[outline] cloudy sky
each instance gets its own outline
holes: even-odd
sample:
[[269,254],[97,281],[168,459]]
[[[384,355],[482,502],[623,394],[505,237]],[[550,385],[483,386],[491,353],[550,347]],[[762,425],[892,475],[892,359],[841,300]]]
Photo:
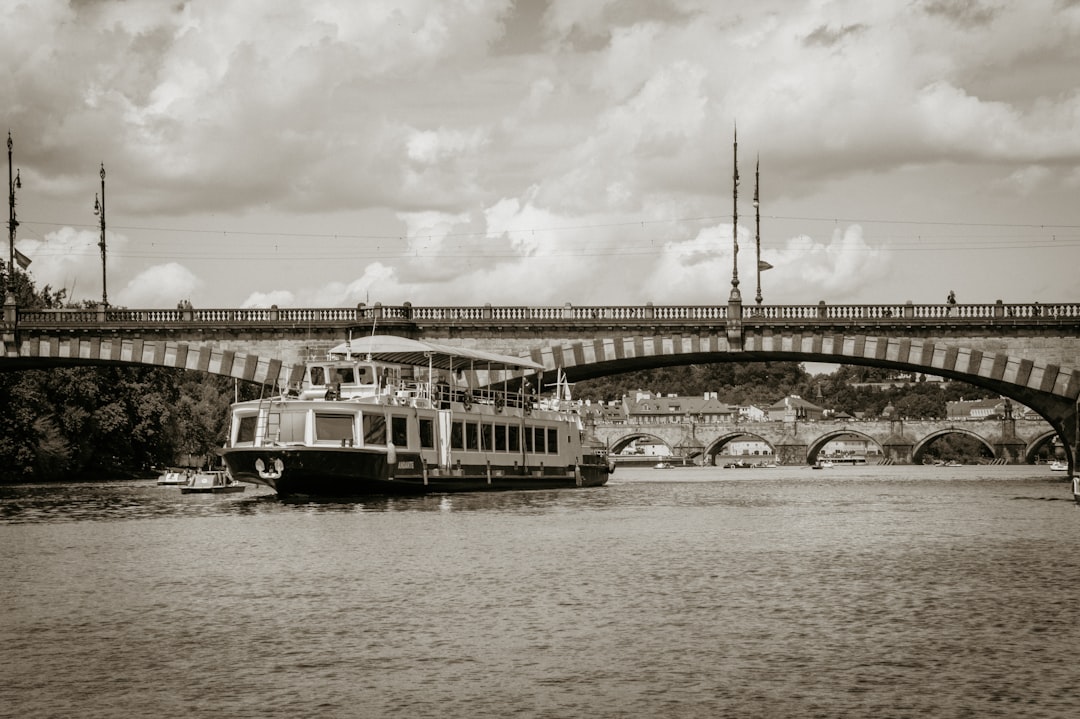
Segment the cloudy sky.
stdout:
[[0,0],[0,115],[14,142],[14,166],[20,170],[18,242],[37,284],[67,289],[73,300],[101,298],[100,228],[92,207],[105,165],[109,301],[127,307],[173,307],[183,298],[200,307],[386,304],[726,304],[732,277],[732,139],[737,126],[739,273],[745,303],[755,297],[754,164],[760,160],[761,256],[775,267],[760,276],[765,304],[942,302],[951,288],[962,302],[1076,301],[1080,291],[1080,0],[755,0],[509,0],[348,2],[325,0]]

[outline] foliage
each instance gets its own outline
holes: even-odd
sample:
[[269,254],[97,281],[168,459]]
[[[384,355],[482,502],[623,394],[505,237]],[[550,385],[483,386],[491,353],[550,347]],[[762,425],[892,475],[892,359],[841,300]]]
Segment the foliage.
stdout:
[[[204,462],[224,442],[229,404],[233,399],[234,381],[194,371],[161,368],[112,366],[60,368],[0,373],[0,405],[7,409],[0,416],[0,479],[45,481],[59,479],[130,476],[149,471],[152,467],[172,464],[188,455]],[[20,306],[47,308],[62,306],[65,291],[35,291],[31,279],[18,272],[10,284]],[[257,396],[258,386],[243,386],[243,399]],[[5,290],[8,286],[8,275],[0,273]]]
[[615,376],[584,381],[574,385],[574,397],[596,401],[618,399],[639,390],[644,390],[662,394],[677,394],[683,396],[701,396],[707,392],[717,392],[720,399],[731,404],[751,404],[768,405],[789,394],[802,394],[813,389],[811,377],[797,362],[768,362],[746,363],[725,362],[635,371]]

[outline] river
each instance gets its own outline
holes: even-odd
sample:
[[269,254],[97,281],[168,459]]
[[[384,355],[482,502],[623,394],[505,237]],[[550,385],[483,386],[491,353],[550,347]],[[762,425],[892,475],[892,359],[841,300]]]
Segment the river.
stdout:
[[874,467],[620,470],[606,488],[439,496],[332,503],[284,502],[256,487],[235,495],[185,495],[151,481],[0,487],[0,715],[15,717],[785,717],[1074,717],[1080,713],[1080,514],[1067,484],[1044,467]]

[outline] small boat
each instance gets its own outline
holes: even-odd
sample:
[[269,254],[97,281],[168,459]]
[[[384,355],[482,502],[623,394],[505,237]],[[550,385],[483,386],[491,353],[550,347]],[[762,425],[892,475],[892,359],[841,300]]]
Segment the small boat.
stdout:
[[669,469],[675,466],[668,462],[662,461],[654,465],[654,469]]
[[159,485],[179,486],[186,482],[188,477],[184,471],[173,469],[169,469],[158,478],[157,483]]
[[228,472],[223,470],[208,470],[195,473],[188,479],[187,483],[181,486],[181,493],[228,493],[241,492],[245,491],[245,485],[232,479]]
[[1051,471],[1059,471],[1063,472],[1068,471],[1068,463],[1064,461],[1059,460],[1052,463],[1050,466]]
[[946,462],[944,466],[949,467],[960,467],[965,466],[958,461],[954,460],[949,460],[951,461]]

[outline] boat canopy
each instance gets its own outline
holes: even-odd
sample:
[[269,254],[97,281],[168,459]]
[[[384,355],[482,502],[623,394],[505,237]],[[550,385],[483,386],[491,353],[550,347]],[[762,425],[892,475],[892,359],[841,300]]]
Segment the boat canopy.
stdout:
[[348,341],[336,346],[329,351],[332,356],[354,355],[382,361],[447,370],[461,369],[467,365],[479,366],[487,370],[544,370],[543,365],[523,357],[514,357],[473,349],[443,345],[390,335],[374,335]]

